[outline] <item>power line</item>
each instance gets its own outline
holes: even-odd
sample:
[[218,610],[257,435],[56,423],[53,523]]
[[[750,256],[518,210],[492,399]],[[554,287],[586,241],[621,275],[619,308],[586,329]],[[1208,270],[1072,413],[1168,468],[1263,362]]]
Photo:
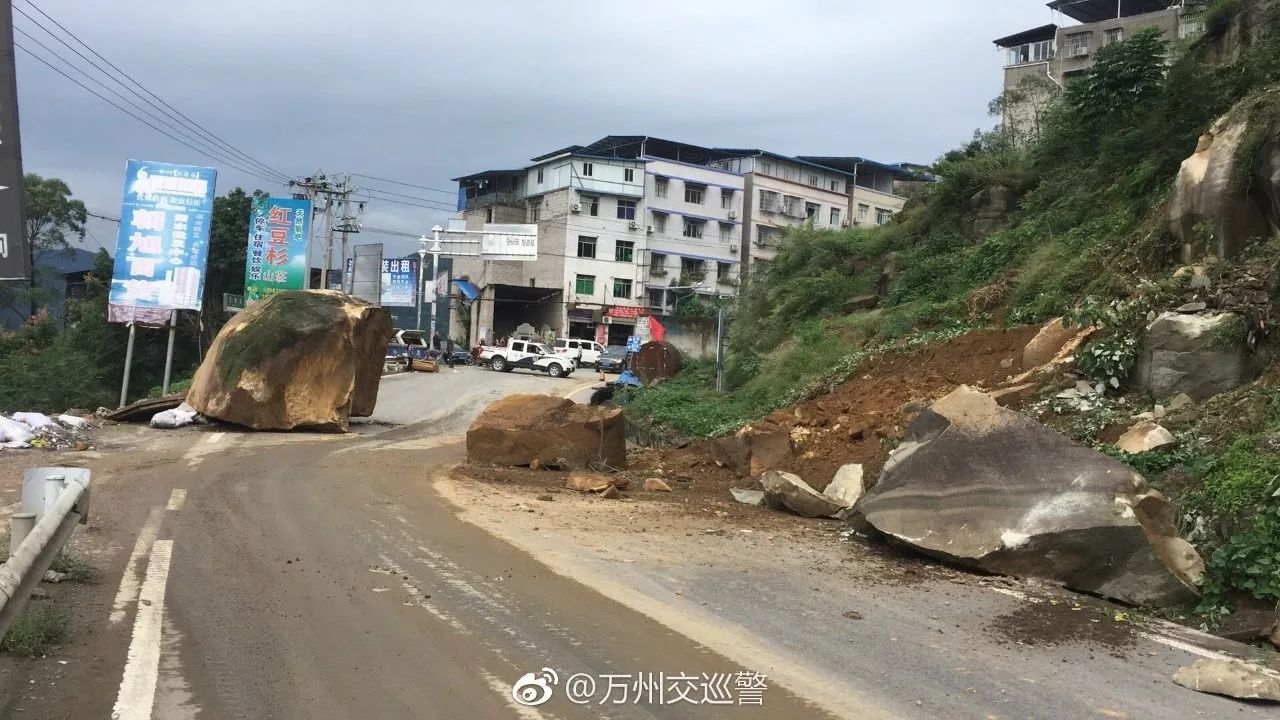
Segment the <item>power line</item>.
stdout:
[[374,176],[357,173],[352,173],[353,177],[358,177],[376,181],[436,192],[445,194],[453,197],[457,196],[457,190],[447,190],[420,185],[397,180],[388,179]]
[[140,113],[150,115],[152,119],[161,124],[167,129],[177,133],[200,146],[201,154],[241,170],[238,161],[223,151],[215,149],[202,140],[164,120],[151,114],[148,110],[117,91],[102,84],[100,80],[92,76],[38,39],[28,33],[20,27],[15,26],[15,31],[38,45],[69,68],[79,73],[100,88],[110,93]]
[[[145,125],[179,143],[201,154],[208,156],[205,152],[123,107],[81,82],[15,40],[15,46],[59,74],[110,105]],[[277,179],[263,176],[235,165],[231,166],[250,175],[274,184],[280,184]]]
[[126,85],[99,65],[85,56],[34,18],[20,8],[14,8],[25,17],[92,65],[104,75],[176,121],[184,120],[193,130],[206,136],[216,143],[226,148],[233,157],[239,156],[252,167],[257,167],[269,174],[287,180],[289,176],[254,158],[223,139],[178,110],[113,63],[48,14],[31,0],[25,0],[26,4],[64,32],[79,44],[161,105],[168,110],[161,108]]
[[98,214],[91,212],[86,211],[86,216],[92,217],[106,221],[117,223],[120,223],[120,219]]
[[455,207],[454,205],[441,201],[400,193],[393,192],[375,188],[365,188],[365,192],[376,193],[409,199],[416,201],[445,205],[451,208]]

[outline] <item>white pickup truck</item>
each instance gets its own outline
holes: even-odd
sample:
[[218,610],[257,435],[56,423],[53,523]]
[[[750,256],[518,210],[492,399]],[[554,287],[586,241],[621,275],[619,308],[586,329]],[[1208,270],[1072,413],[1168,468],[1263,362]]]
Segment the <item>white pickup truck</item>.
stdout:
[[485,346],[479,357],[480,361],[495,371],[506,372],[519,368],[541,371],[555,378],[566,377],[576,369],[576,363],[573,359],[557,355],[548,347],[539,343],[519,340],[511,340],[506,347]]

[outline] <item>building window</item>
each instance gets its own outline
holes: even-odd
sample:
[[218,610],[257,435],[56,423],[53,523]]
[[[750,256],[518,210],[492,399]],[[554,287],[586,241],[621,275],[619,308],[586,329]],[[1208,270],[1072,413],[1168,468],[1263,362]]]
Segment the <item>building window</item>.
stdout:
[[830,216],[829,221],[831,226],[839,226],[841,222],[841,209],[833,207],[830,210]]
[[575,293],[581,295],[594,295],[595,276],[589,275],[577,274],[575,284]]
[[634,182],[634,168],[624,168],[624,182]]
[[781,208],[781,197],[779,193],[767,190],[761,190],[759,198],[759,209],[763,212],[779,212]]
[[717,280],[721,283],[729,282],[732,278],[732,264],[728,262],[717,262]]
[[805,216],[807,221],[816,224],[819,216],[821,206],[818,204],[805,202]]
[[865,204],[858,204],[858,214],[857,221],[860,223],[864,223],[868,221],[869,206]]
[[632,295],[632,279],[613,279],[613,298],[625,298],[630,299]]
[[535,223],[540,221],[541,200],[529,200],[528,210],[529,222]]
[[720,239],[723,242],[727,243],[732,241],[732,224],[728,223],[719,223]]
[[580,195],[582,210],[591,216],[598,216],[599,208],[599,197],[597,196]]
[[1068,58],[1071,58],[1089,55],[1089,49],[1091,33],[1085,33],[1078,33],[1065,36],[1063,46],[1064,55]]
[[536,182],[539,184],[543,183],[544,179],[544,169],[540,167],[537,169],[536,178]]
[[593,163],[589,162],[583,162],[583,175],[589,177],[593,176]]
[[804,217],[803,210],[804,205],[802,198],[794,196],[783,196],[783,203],[782,214],[791,217]]
[[668,191],[668,178],[660,176],[655,176],[655,196],[659,198],[666,198]]
[[876,225],[884,225],[890,222],[894,215],[892,211],[880,208],[876,208]]
[[618,200],[617,215],[617,219],[630,220],[635,220],[636,201],[632,200],[623,200]]
[[655,212],[653,216],[653,225],[655,233],[665,233],[666,229],[667,216],[666,213],[657,213]]
[[597,250],[597,238],[588,236],[579,236],[577,246],[577,256],[580,258],[589,258],[593,259],[597,257],[596,248]]
[[756,228],[756,245],[763,247],[771,246],[776,238],[776,234],[772,229],[765,226],[758,225]]
[[681,274],[684,279],[695,282],[702,280],[705,276],[705,264],[703,260],[693,258],[681,257]]
[[1009,66],[1033,63],[1046,62],[1054,58],[1055,54],[1054,41],[1048,40],[1007,48],[1007,64]]
[[1178,37],[1182,39],[1193,37],[1197,37],[1204,33],[1204,15],[1200,13],[1179,16]]
[[1123,28],[1113,28],[1105,30],[1102,44],[1105,46],[1111,45],[1123,41]]
[[796,168],[788,166],[784,166],[782,170],[782,176],[784,180],[791,181],[798,181],[799,172]]
[[767,175],[773,175],[773,164],[770,162],[761,162],[761,173]]
[[635,243],[632,241],[626,241],[620,240],[616,242],[615,251],[615,259],[620,262],[633,262],[634,256],[634,249]]
[[683,236],[690,238],[703,238],[703,221],[685,218],[683,222]]
[[819,187],[820,180],[818,175],[811,173],[807,174],[807,181],[809,185],[815,187]]
[[731,207],[735,191],[731,189],[721,189],[721,201],[722,209],[730,209]]
[[662,288],[650,288],[648,291],[649,307],[654,310],[662,310],[664,306],[663,301],[665,290]]
[[666,266],[666,254],[655,252],[651,254],[650,271],[650,275],[656,277],[661,277],[667,275]]
[[838,179],[831,179],[830,182],[830,188],[832,192],[842,192],[841,185],[841,181]]
[[703,203],[706,186],[697,184],[686,183],[685,184],[685,202],[698,205],[702,205]]

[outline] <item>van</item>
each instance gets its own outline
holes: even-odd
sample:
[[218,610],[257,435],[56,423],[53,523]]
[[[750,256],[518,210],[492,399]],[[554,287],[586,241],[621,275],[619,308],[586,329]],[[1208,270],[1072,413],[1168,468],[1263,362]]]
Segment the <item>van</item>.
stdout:
[[556,340],[554,348],[555,353],[562,356],[577,358],[579,367],[589,367],[598,369],[601,354],[604,350],[603,346],[591,340],[561,338]]

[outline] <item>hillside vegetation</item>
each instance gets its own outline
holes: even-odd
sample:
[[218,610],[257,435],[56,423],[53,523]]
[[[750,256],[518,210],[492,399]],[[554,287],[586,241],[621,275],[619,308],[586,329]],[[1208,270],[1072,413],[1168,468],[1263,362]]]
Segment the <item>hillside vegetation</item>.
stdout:
[[[631,399],[630,414],[638,422],[690,435],[718,435],[832,388],[852,376],[869,355],[904,352],[981,327],[1030,324],[1061,316],[1102,327],[1087,352],[1077,355],[1077,370],[1089,377],[1121,386],[1100,412],[1115,412],[1149,312],[1178,306],[1188,294],[1187,279],[1174,277],[1181,243],[1169,231],[1166,206],[1180,165],[1212,122],[1235,106],[1250,108],[1250,130],[1245,153],[1259,148],[1280,112],[1272,91],[1280,81],[1280,14],[1255,11],[1261,3],[1220,0],[1211,7],[1207,35],[1193,43],[1172,45],[1150,30],[1098,50],[1093,72],[1068,83],[1039,117],[1036,136],[1019,140],[998,131],[976,133],[972,141],[940,158],[933,169],[940,178],[885,228],[832,231],[800,229],[788,233],[773,262],[752,276],[732,314],[725,394],[714,393],[711,368],[702,364]],[[1173,428],[1180,440],[1177,452],[1125,457],[1184,509],[1188,531],[1210,564],[1202,610],[1211,619],[1240,590],[1274,602],[1280,598],[1280,469],[1265,439],[1280,430],[1280,372],[1271,360],[1261,381],[1211,401]],[[996,185],[1012,190],[1019,200],[1005,227],[983,237],[974,234],[971,197]],[[1210,266],[1215,285],[1245,271],[1275,272],[1280,266],[1280,240],[1257,241],[1243,256]],[[1109,418],[1096,415],[1050,421],[1081,442],[1105,448],[1098,434]],[[1243,28],[1254,42],[1223,51],[1224,38],[1249,10],[1256,26]],[[877,309],[850,313],[841,308],[849,299],[868,293],[881,296]],[[1266,332],[1262,318],[1250,318],[1260,338]],[[992,103],[997,114],[1010,96]],[[1145,402],[1131,396],[1127,408]]]

